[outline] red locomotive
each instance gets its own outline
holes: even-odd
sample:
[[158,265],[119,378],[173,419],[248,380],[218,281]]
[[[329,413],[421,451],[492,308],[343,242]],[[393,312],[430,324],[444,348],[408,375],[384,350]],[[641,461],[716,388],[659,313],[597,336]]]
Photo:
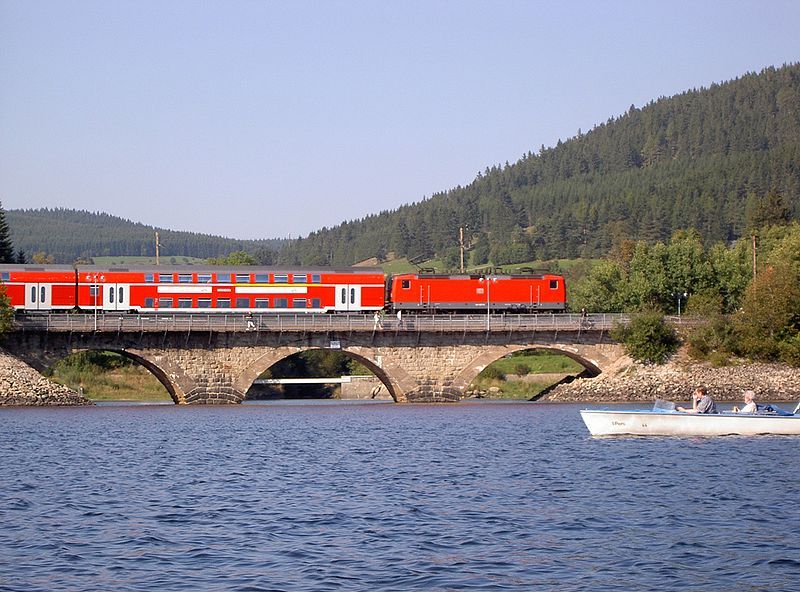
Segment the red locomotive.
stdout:
[[448,275],[426,274],[402,274],[387,278],[380,268],[294,268],[270,267],[167,266],[119,267],[84,266],[0,265],[0,278],[14,309],[28,311],[62,311],[71,310],[155,313],[227,313],[234,312],[323,313],[362,312],[383,310],[467,312],[481,310],[528,312],[547,311],[556,312],[565,310],[566,296],[563,276],[547,274]]
[[540,311],[563,312],[566,306],[566,291],[563,276],[547,274],[523,273],[515,274],[460,275],[424,274],[407,274],[395,275],[391,279],[390,301],[394,310],[425,311],[452,311],[467,312],[481,310],[524,312],[536,312]]

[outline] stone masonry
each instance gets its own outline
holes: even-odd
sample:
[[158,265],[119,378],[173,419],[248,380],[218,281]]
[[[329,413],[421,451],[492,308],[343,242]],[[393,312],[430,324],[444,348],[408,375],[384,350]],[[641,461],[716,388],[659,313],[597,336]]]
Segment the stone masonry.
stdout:
[[20,331],[8,334],[6,349],[41,371],[76,350],[99,349],[120,352],[148,368],[164,385],[175,402],[181,404],[224,404],[241,402],[252,383],[261,373],[283,358],[305,350],[324,348],[341,350],[367,366],[382,382],[396,402],[453,402],[465,397],[466,388],[487,365],[503,356],[522,349],[541,348],[557,350],[577,360],[585,366],[589,375],[595,375],[622,355],[620,347],[604,340],[602,335],[535,332],[510,334],[390,332],[314,333],[179,332],[147,333],[103,332],[93,333]]

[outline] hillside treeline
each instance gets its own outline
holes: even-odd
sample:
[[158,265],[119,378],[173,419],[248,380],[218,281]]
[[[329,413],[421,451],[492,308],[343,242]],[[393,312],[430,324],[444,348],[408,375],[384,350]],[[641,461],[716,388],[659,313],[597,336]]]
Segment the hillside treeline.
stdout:
[[627,112],[551,148],[524,155],[517,163],[488,168],[466,187],[458,187],[424,201],[321,230],[288,244],[278,257],[282,263],[345,265],[371,257],[385,258],[390,251],[397,256],[442,258],[453,268],[457,259],[459,227],[466,227],[471,249],[471,265],[502,264],[541,259],[605,256],[615,244],[625,240],[664,241],[679,229],[697,229],[708,242],[734,240],[759,223],[751,217],[771,192],[780,195],[789,208],[790,218],[800,215],[800,67],[796,64],[745,75],[736,80],[654,101],[641,108],[631,106]]
[[205,259],[225,255],[234,251],[246,251],[252,253],[262,253],[265,258],[271,257],[271,253],[279,249],[284,239],[266,240],[240,240],[204,234],[160,229],[106,214],[64,209],[9,210],[5,214],[11,240],[16,250],[24,253],[29,261],[33,253],[46,253],[57,263],[71,263],[79,259],[87,260],[101,256],[155,256],[155,231],[159,232],[160,253],[161,257],[184,256]]

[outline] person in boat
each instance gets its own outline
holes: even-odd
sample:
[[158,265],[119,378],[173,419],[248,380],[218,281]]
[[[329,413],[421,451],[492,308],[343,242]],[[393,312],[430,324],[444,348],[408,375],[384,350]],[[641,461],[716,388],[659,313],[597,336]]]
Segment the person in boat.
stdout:
[[745,414],[756,413],[758,412],[758,405],[754,402],[755,395],[754,391],[748,390],[743,392],[743,397],[745,405],[740,409],[736,406],[734,406],[732,411],[735,413],[741,413]]
[[705,386],[700,386],[693,392],[693,405],[691,409],[678,406],[675,409],[680,412],[700,414],[714,414],[718,413],[715,403],[712,398],[708,395]]

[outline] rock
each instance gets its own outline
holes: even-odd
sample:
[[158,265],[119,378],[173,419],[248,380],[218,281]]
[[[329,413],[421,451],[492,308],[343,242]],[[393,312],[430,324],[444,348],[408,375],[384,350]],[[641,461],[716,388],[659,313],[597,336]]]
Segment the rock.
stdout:
[[7,406],[92,405],[91,401],[67,387],[48,380],[38,372],[20,360],[0,350],[0,406]]
[[713,367],[709,364],[692,361],[682,350],[665,365],[643,365],[626,358],[598,377],[578,379],[567,384],[559,385],[540,399],[555,402],[605,402],[652,401],[656,398],[689,402],[692,391],[699,385],[705,385],[710,395],[717,401],[741,402],[743,390],[755,390],[758,402],[800,400],[800,369],[780,364],[739,362],[727,367]]

